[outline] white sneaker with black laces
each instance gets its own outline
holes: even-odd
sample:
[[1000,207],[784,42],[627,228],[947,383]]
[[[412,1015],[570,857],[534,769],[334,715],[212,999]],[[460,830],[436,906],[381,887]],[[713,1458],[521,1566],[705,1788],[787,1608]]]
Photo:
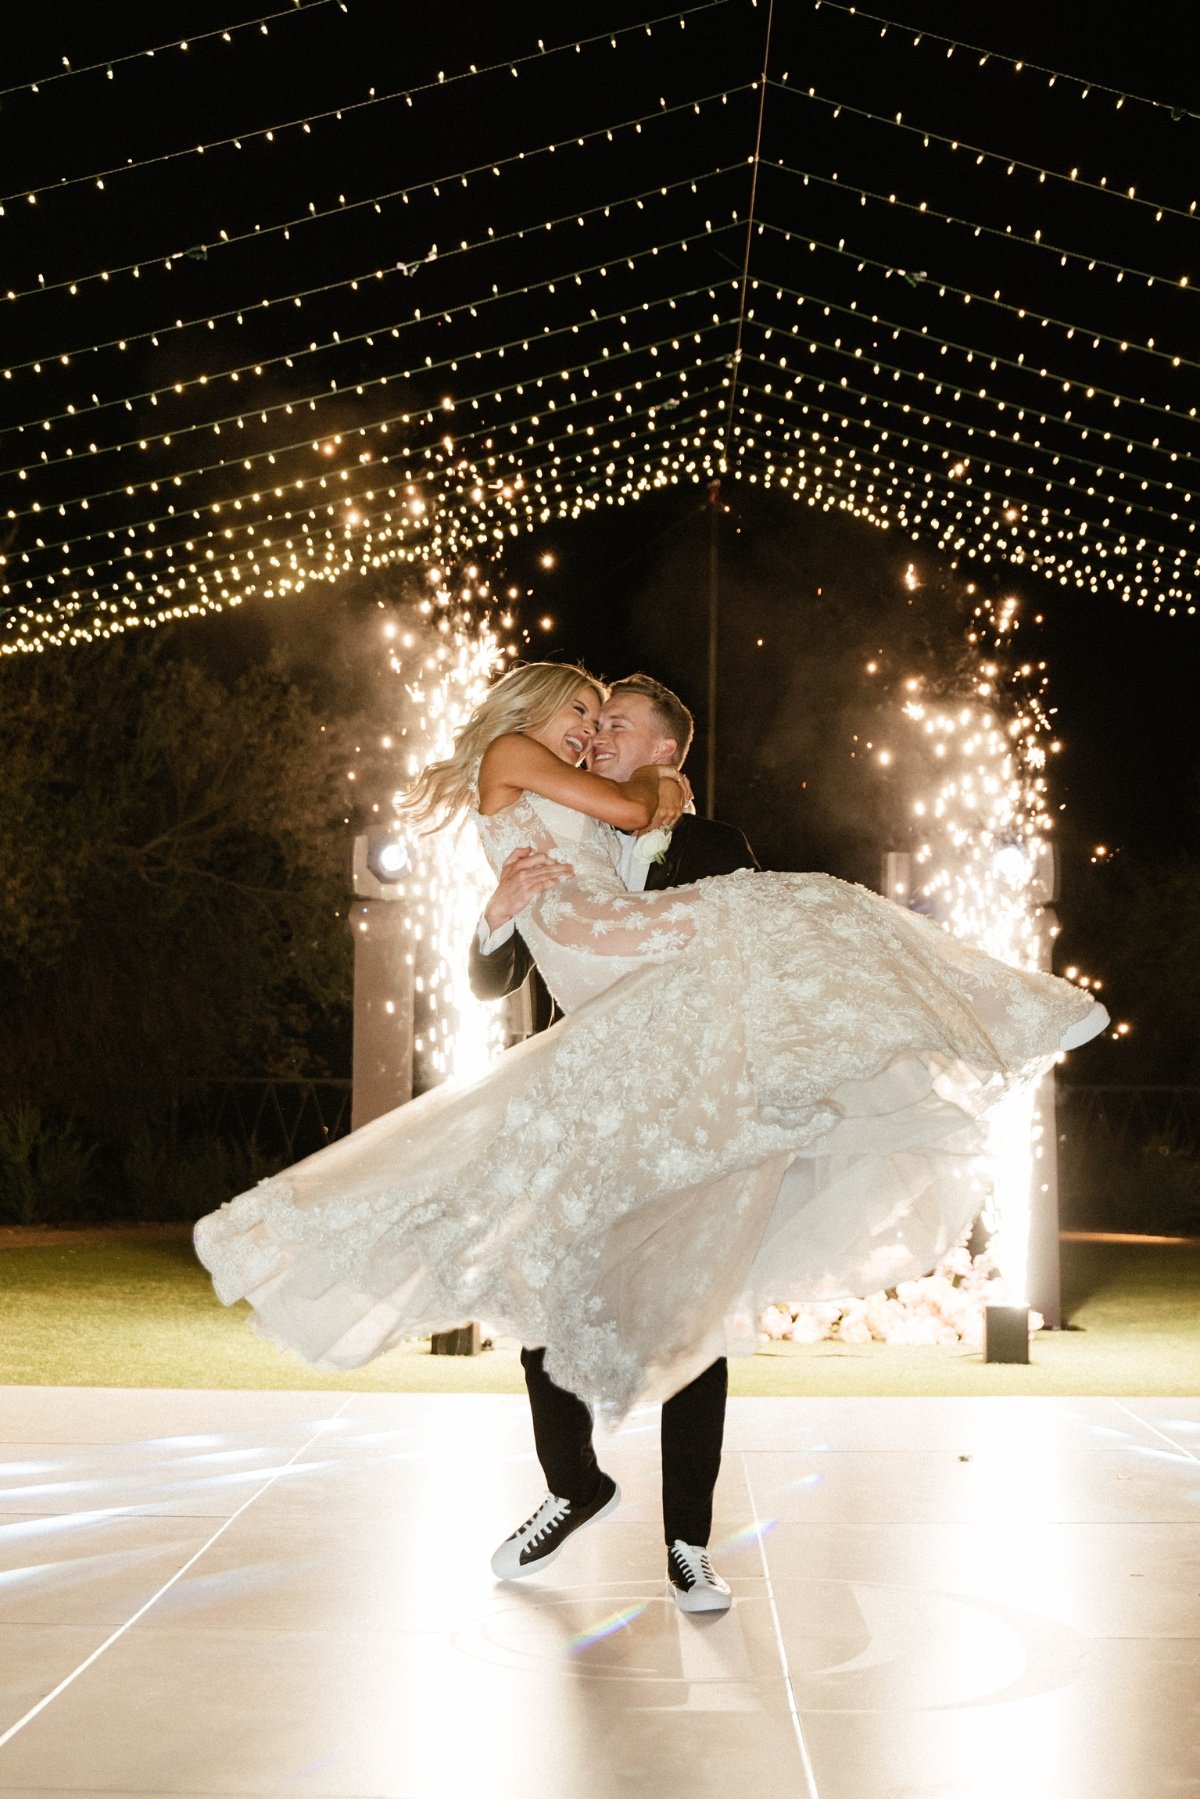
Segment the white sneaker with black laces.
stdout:
[[620,1489],[609,1476],[603,1475],[596,1497],[586,1506],[573,1505],[569,1500],[549,1494],[531,1517],[498,1547],[491,1560],[492,1571],[498,1578],[510,1580],[520,1579],[545,1567],[561,1552],[569,1538],[582,1527],[611,1513],[620,1503]]
[[732,1605],[732,1593],[728,1584],[714,1571],[705,1547],[687,1544],[677,1539],[668,1550],[668,1575],[678,1609],[687,1613],[724,1612]]

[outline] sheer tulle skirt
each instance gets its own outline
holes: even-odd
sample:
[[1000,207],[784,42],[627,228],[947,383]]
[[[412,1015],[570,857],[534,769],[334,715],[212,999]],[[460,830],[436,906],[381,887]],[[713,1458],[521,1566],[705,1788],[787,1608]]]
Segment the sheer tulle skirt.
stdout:
[[427,1093],[224,1206],[197,1225],[196,1247],[225,1303],[249,1299],[259,1330],[321,1368],[352,1369],[405,1339],[475,1318],[546,1351],[550,1376],[618,1416],[640,1399],[665,1398],[721,1353],[753,1350],[758,1312],[772,1300],[864,1295],[928,1271],[968,1228],[980,1204],[981,1121],[1015,1084],[1036,1078],[1093,1005],[1089,996],[1051,977],[1006,968],[876,896],[823,877],[743,874],[701,884],[697,934],[683,954],[628,974],[550,1031],[510,1052],[473,1087]]

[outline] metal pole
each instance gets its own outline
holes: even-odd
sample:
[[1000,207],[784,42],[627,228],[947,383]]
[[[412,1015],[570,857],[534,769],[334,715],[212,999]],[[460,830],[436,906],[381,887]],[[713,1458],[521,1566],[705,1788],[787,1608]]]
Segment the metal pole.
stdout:
[[[1035,1157],[1031,1206],[1027,1272],[1029,1304],[1042,1314],[1047,1329],[1062,1329],[1062,1302],[1060,1247],[1060,1212],[1058,1188],[1058,1147],[1055,1074],[1053,1068],[1042,1079],[1037,1090],[1035,1117],[1039,1135]],[[1052,901],[1057,899],[1057,858],[1052,859],[1050,899],[1041,905],[1038,936],[1039,963],[1044,972],[1051,972],[1056,914]]]
[[356,900],[349,911],[355,949],[354,964],[352,1127],[353,1131],[412,1098],[413,1030],[413,971],[411,957],[411,927],[406,905],[382,900]]
[[715,817],[719,600],[719,516],[720,478],[713,478],[708,486],[708,504],[709,522],[707,579],[708,609],[707,731],[706,748],[705,810],[709,818]]

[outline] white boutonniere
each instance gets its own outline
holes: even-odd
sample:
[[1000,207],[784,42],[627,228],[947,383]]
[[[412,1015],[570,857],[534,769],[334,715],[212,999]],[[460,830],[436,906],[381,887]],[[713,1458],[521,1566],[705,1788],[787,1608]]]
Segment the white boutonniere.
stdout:
[[673,833],[669,830],[660,828],[645,833],[635,838],[632,845],[631,856],[634,861],[648,864],[652,863],[661,864],[664,860]]

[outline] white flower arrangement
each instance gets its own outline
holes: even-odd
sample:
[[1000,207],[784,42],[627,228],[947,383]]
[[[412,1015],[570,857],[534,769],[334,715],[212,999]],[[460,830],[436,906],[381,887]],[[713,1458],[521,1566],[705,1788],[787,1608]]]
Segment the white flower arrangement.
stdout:
[[[962,1245],[949,1253],[934,1273],[865,1299],[801,1304],[778,1302],[766,1308],[759,1321],[759,1341],[789,1341],[805,1345],[835,1339],[846,1343],[935,1344],[962,1343],[978,1350],[982,1345],[985,1306],[1008,1301],[1003,1281],[987,1248],[973,1258]],[[1041,1329],[1044,1321],[1039,1313],[1030,1312],[1030,1332]]]
[[642,863],[661,863],[664,859],[673,834],[670,830],[659,828],[645,833],[635,838],[630,852],[633,860]]

